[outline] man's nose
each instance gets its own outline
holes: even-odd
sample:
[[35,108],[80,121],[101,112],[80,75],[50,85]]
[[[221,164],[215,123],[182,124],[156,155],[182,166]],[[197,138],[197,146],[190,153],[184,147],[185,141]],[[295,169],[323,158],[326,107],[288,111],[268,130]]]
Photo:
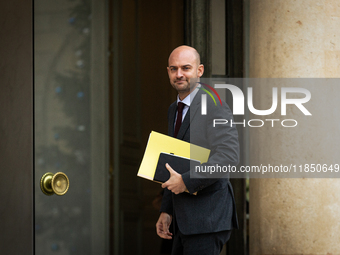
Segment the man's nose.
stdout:
[[181,69],[179,67],[176,74],[177,78],[179,78],[183,77],[183,74]]

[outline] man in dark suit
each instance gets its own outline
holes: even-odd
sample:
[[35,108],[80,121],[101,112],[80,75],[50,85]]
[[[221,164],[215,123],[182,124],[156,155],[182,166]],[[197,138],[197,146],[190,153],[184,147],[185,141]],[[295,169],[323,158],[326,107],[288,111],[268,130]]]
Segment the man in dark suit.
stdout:
[[[182,175],[178,173],[167,164],[166,166],[170,173],[170,179],[161,186],[165,189],[159,218],[156,224],[156,231],[159,236],[166,239],[174,239],[172,254],[199,255],[219,254],[223,246],[230,238],[231,230],[238,227],[233,191],[227,174],[226,178],[190,178],[190,170]],[[200,62],[199,54],[194,48],[187,46],[180,46],[171,53],[169,59],[168,73],[171,85],[178,91],[178,99],[169,107],[168,116],[168,132],[170,136],[210,149],[211,151],[208,161],[201,165],[208,166],[213,166],[217,164],[221,166],[234,166],[238,164],[239,156],[239,148],[238,137],[236,128],[225,125],[213,126],[213,119],[232,119],[232,114],[226,103],[217,106],[207,96],[207,115],[201,115],[201,98],[202,90],[197,89],[199,78],[203,75],[204,67]],[[173,219],[174,223],[174,235],[168,230]]]

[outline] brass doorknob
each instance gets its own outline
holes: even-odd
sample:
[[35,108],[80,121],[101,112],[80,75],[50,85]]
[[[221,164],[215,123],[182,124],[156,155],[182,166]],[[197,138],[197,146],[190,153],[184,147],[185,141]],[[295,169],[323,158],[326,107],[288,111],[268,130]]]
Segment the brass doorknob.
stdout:
[[40,185],[42,192],[47,195],[51,195],[55,194],[60,196],[65,194],[68,190],[69,186],[69,180],[65,173],[59,172],[55,174],[49,172],[44,174],[41,178]]

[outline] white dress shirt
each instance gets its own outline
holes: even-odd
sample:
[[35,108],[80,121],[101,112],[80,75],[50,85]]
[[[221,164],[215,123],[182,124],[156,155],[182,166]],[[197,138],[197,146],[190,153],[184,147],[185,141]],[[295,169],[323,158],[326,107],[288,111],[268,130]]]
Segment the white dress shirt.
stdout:
[[[182,116],[182,123],[188,111],[191,103],[198,91],[198,88],[195,88],[189,95],[182,100],[181,101],[178,94],[177,99],[177,106],[179,102],[181,102],[185,104],[185,105],[183,109]],[[174,123],[174,127],[177,119],[177,117],[178,111],[177,110],[175,119]]]

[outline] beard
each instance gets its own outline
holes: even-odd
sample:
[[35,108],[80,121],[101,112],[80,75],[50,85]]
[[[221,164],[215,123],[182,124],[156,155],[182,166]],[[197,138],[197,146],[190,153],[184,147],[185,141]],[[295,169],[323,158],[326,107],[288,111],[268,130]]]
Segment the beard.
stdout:
[[189,92],[193,90],[196,87],[197,83],[196,81],[198,80],[197,78],[193,78],[191,79],[175,79],[171,84],[175,90],[176,89],[179,92]]

